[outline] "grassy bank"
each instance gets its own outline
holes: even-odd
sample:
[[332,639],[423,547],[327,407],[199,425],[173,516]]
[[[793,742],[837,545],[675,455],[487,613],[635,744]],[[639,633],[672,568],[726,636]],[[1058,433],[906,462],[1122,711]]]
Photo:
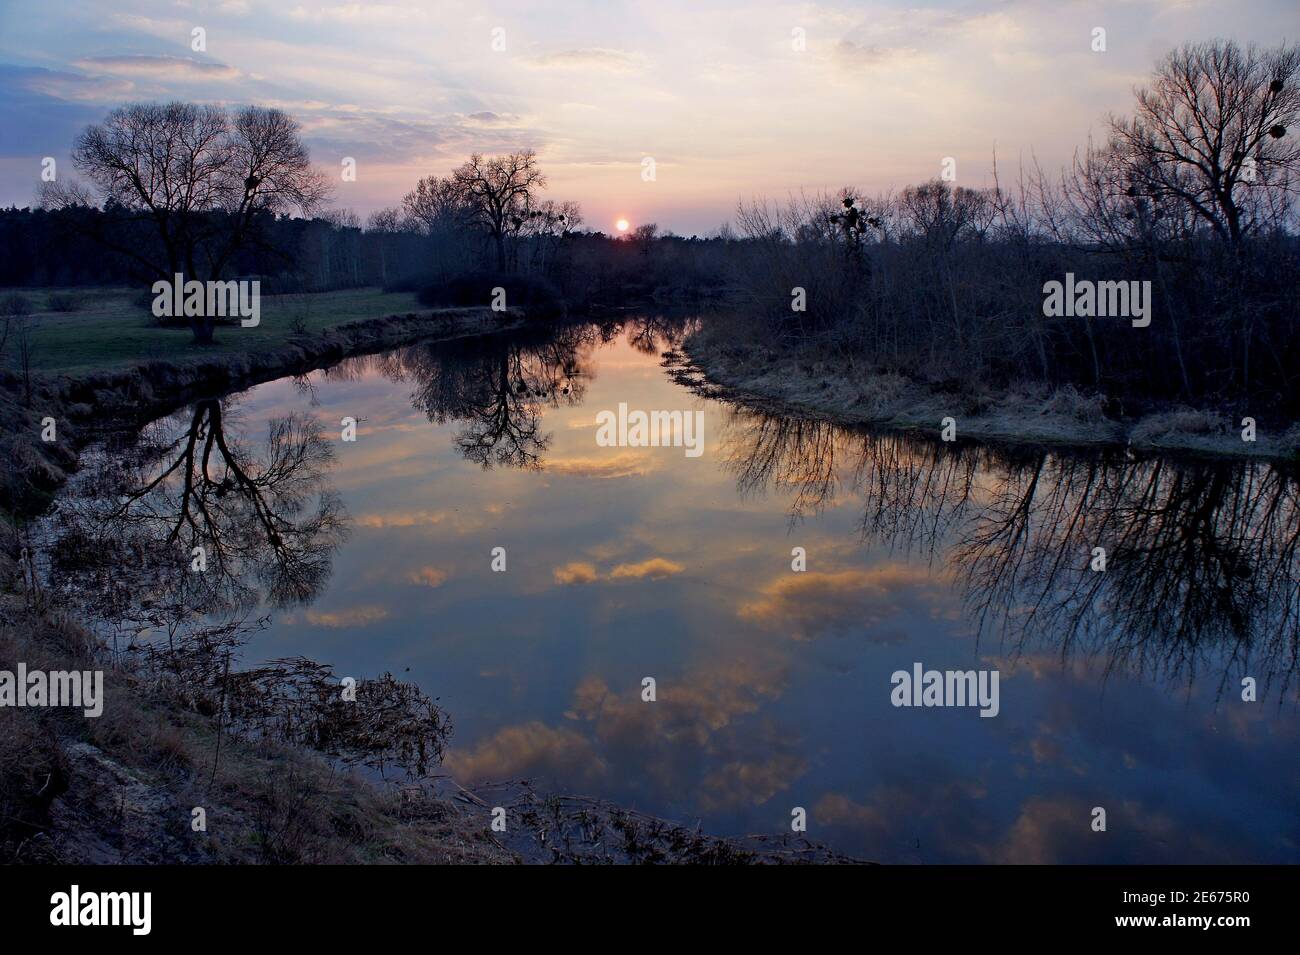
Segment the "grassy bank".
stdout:
[[413,293],[386,293],[375,287],[318,293],[261,296],[261,323],[253,328],[219,327],[214,345],[195,346],[191,332],[183,325],[161,328],[148,309],[139,304],[140,288],[115,287],[87,289],[9,289],[31,302],[31,370],[45,375],[72,374],[127,368],[148,361],[180,362],[227,358],[242,354],[281,348],[304,336],[317,335],[349,323],[391,315],[422,311]]
[[[292,321],[286,312],[271,308],[257,328],[220,328],[216,346],[196,346],[189,331],[146,326],[138,330],[152,346],[128,349],[114,339],[118,328],[131,329],[129,309],[115,320],[93,312],[36,321],[36,358],[42,333],[45,346],[63,341],[66,351],[48,350],[44,370],[5,368],[0,374],[0,410],[6,423],[0,430],[0,452],[11,465],[0,474],[0,510],[11,514],[39,510],[75,464],[77,451],[97,433],[141,425],[195,400],[291,375],[302,374],[349,357],[413,343],[495,333],[523,326],[525,319],[519,311],[493,312],[487,308],[416,309],[400,313],[388,309],[411,301],[408,295],[358,292],[311,295],[301,307],[317,317],[314,331]],[[56,440],[42,440],[43,422],[50,418],[56,423]],[[375,315],[357,318],[351,306],[364,302]],[[127,307],[120,302],[105,307],[108,314]]]
[[819,353],[815,348],[798,350],[736,340],[724,322],[705,325],[686,341],[675,371],[678,380],[699,392],[775,413],[796,413],[847,425],[865,425],[927,432],[939,437],[943,418],[954,418],[958,439],[975,438],[1010,443],[1081,446],[1108,445],[1219,456],[1294,459],[1300,451],[1300,425],[1258,420],[1256,441],[1243,441],[1240,419],[1212,410],[1172,406],[1131,418],[1115,416],[1111,401],[1068,386],[1056,387],[1030,382],[999,389],[959,383],[924,383]]

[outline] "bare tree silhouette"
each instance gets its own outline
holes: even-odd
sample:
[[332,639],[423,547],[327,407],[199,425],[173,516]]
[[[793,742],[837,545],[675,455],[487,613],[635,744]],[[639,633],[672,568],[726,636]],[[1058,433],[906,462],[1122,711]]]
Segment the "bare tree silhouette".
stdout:
[[485,468],[495,467],[542,469],[550,438],[541,425],[545,408],[580,404],[591,376],[589,356],[598,336],[590,327],[571,326],[540,334],[473,340],[469,339],[410,347],[381,355],[352,360],[330,371],[330,375],[359,375],[372,368],[392,380],[412,383],[412,404],[435,423],[464,422],[454,441],[461,455]]
[[[119,566],[153,570],[157,600],[181,601],[211,611],[218,607],[283,606],[312,600],[329,577],[333,552],[346,534],[346,515],[338,496],[325,482],[324,473],[332,461],[332,448],[314,421],[295,414],[270,421],[265,445],[255,455],[227,431],[222,400],[209,399],[147,428],[130,456],[118,460],[103,476],[94,498],[64,509],[69,534],[65,539],[78,563],[90,555],[76,543],[91,535],[96,544],[88,552]],[[192,570],[196,548],[202,548],[203,572]]]
[[[1019,652],[1050,645],[1064,659],[1076,654],[1104,659],[1108,668],[1190,681],[1203,669],[1219,668],[1221,690],[1231,676],[1253,675],[1287,693],[1300,655],[1300,484],[1292,468],[1261,463],[1177,461],[1118,452],[1071,454],[948,445],[916,436],[849,431],[823,422],[800,421],[737,409],[719,440],[744,496],[772,491],[791,495],[791,521],[817,513],[845,492],[861,497],[864,509],[860,529],[864,540],[909,553],[919,551],[952,575],[981,634],[993,635]],[[1094,547],[1104,547],[1108,563],[1101,573],[1090,567]]]

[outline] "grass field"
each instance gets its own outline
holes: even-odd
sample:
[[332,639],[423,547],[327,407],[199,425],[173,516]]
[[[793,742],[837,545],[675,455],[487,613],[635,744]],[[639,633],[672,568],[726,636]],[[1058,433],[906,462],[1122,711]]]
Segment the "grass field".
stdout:
[[[32,306],[30,341],[32,371],[41,374],[76,374],[92,370],[118,368],[149,360],[179,361],[271,349],[286,343],[296,334],[317,332],[352,321],[420,310],[413,293],[385,293],[376,287],[317,293],[261,297],[261,319],[258,327],[220,326],[213,346],[197,346],[188,327],[160,327],[148,309],[138,304],[138,288],[114,288],[40,289],[0,290],[0,298],[16,291],[26,297]],[[53,294],[74,296],[79,304],[75,311],[50,311],[48,298]],[[1,359],[12,371],[17,363],[17,345],[12,332]]]

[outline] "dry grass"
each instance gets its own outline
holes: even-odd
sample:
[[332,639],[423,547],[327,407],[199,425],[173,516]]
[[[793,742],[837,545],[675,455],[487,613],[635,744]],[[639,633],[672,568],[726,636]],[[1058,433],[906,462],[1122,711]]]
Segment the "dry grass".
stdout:
[[686,341],[683,354],[669,356],[676,379],[700,393],[723,400],[734,400],[767,412],[795,412],[847,425],[860,424],[928,432],[938,436],[943,418],[955,418],[958,438],[980,438],[1004,442],[1085,446],[1103,444],[1235,456],[1291,458],[1300,450],[1300,427],[1272,435],[1261,425],[1255,443],[1243,442],[1238,425],[1221,413],[1181,409],[1118,422],[1108,415],[1106,398],[1068,385],[1052,389],[1040,383],[1022,382],[996,392],[977,385],[953,382],[923,383],[823,356],[813,351],[795,352],[729,340],[724,328],[706,327]]
[[864,861],[841,855],[798,834],[722,837],[596,798],[578,795],[538,794],[526,782],[514,780],[486,786],[460,797],[489,824],[491,807],[498,806],[506,810],[506,829],[496,836],[505,847],[518,853],[525,861],[550,864],[674,864],[707,865],[860,864]]
[[[104,715],[89,720],[76,711],[51,708],[0,708],[0,859],[22,863],[374,863],[510,863],[516,858],[496,845],[470,814],[420,788],[402,790],[343,769],[303,749],[268,740],[250,741],[225,735],[217,758],[217,728],[214,721],[147,692],[139,676],[126,670],[106,670]],[[18,660],[42,669],[91,669],[104,666],[93,657],[60,649],[88,644],[77,625],[28,611],[9,595],[0,632],[0,668],[13,670]],[[206,831],[192,831],[192,808],[206,811]]]

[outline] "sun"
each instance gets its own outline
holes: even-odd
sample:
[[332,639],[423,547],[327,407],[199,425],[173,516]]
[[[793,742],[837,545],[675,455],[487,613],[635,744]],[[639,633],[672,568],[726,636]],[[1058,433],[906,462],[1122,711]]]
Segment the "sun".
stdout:
[[619,232],[626,232],[629,227],[629,221],[625,218],[619,218],[616,223],[616,227]]

